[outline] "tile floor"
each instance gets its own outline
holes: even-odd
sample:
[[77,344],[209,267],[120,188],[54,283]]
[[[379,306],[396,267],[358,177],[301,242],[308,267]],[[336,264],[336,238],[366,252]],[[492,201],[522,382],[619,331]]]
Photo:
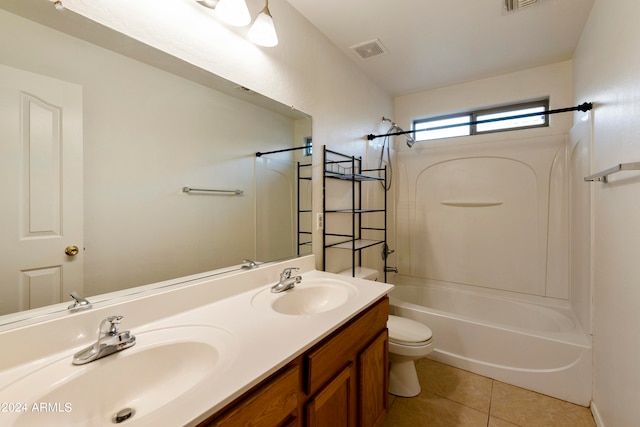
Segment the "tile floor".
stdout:
[[427,359],[421,359],[416,364],[422,391],[418,396],[410,399],[389,395],[390,409],[382,427],[557,427],[595,427],[596,425],[589,409],[507,384]]

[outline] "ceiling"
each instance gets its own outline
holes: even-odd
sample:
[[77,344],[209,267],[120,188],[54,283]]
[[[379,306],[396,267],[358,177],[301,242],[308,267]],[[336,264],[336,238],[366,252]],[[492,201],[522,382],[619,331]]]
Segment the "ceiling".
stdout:
[[[291,0],[287,1],[341,49],[375,82],[394,96],[407,94],[566,60],[571,58],[595,0],[540,0],[534,5],[512,12],[506,12],[503,7],[504,0]],[[363,60],[350,48],[379,38],[387,53]]]

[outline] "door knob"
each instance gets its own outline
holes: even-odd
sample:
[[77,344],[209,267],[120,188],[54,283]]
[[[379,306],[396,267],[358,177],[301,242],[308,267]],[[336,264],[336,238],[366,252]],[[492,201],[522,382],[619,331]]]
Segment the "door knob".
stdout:
[[74,256],[78,254],[79,253],[79,249],[77,246],[73,245],[69,246],[68,245],[65,249],[65,254],[69,256]]

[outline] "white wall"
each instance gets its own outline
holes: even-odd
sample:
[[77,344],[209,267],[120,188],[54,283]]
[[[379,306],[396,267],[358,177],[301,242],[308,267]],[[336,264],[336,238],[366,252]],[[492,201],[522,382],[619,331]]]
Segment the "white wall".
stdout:
[[[612,176],[609,184],[593,183],[594,191],[594,324],[594,372],[593,395],[596,415],[603,427],[629,427],[638,425],[640,417],[640,266],[638,260],[638,243],[640,239],[640,174],[636,172],[624,172]],[[584,30],[574,58],[574,85],[575,99],[594,101],[593,123],[592,172],[597,172],[620,163],[640,161],[640,57],[638,53],[640,3],[635,0],[597,0]]]

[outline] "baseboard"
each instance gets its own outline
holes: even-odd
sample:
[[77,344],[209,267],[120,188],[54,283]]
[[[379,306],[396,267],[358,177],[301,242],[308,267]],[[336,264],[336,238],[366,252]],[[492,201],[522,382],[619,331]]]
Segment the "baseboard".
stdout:
[[595,421],[597,427],[605,427],[605,425],[600,415],[596,405],[595,402],[591,401],[590,408]]

